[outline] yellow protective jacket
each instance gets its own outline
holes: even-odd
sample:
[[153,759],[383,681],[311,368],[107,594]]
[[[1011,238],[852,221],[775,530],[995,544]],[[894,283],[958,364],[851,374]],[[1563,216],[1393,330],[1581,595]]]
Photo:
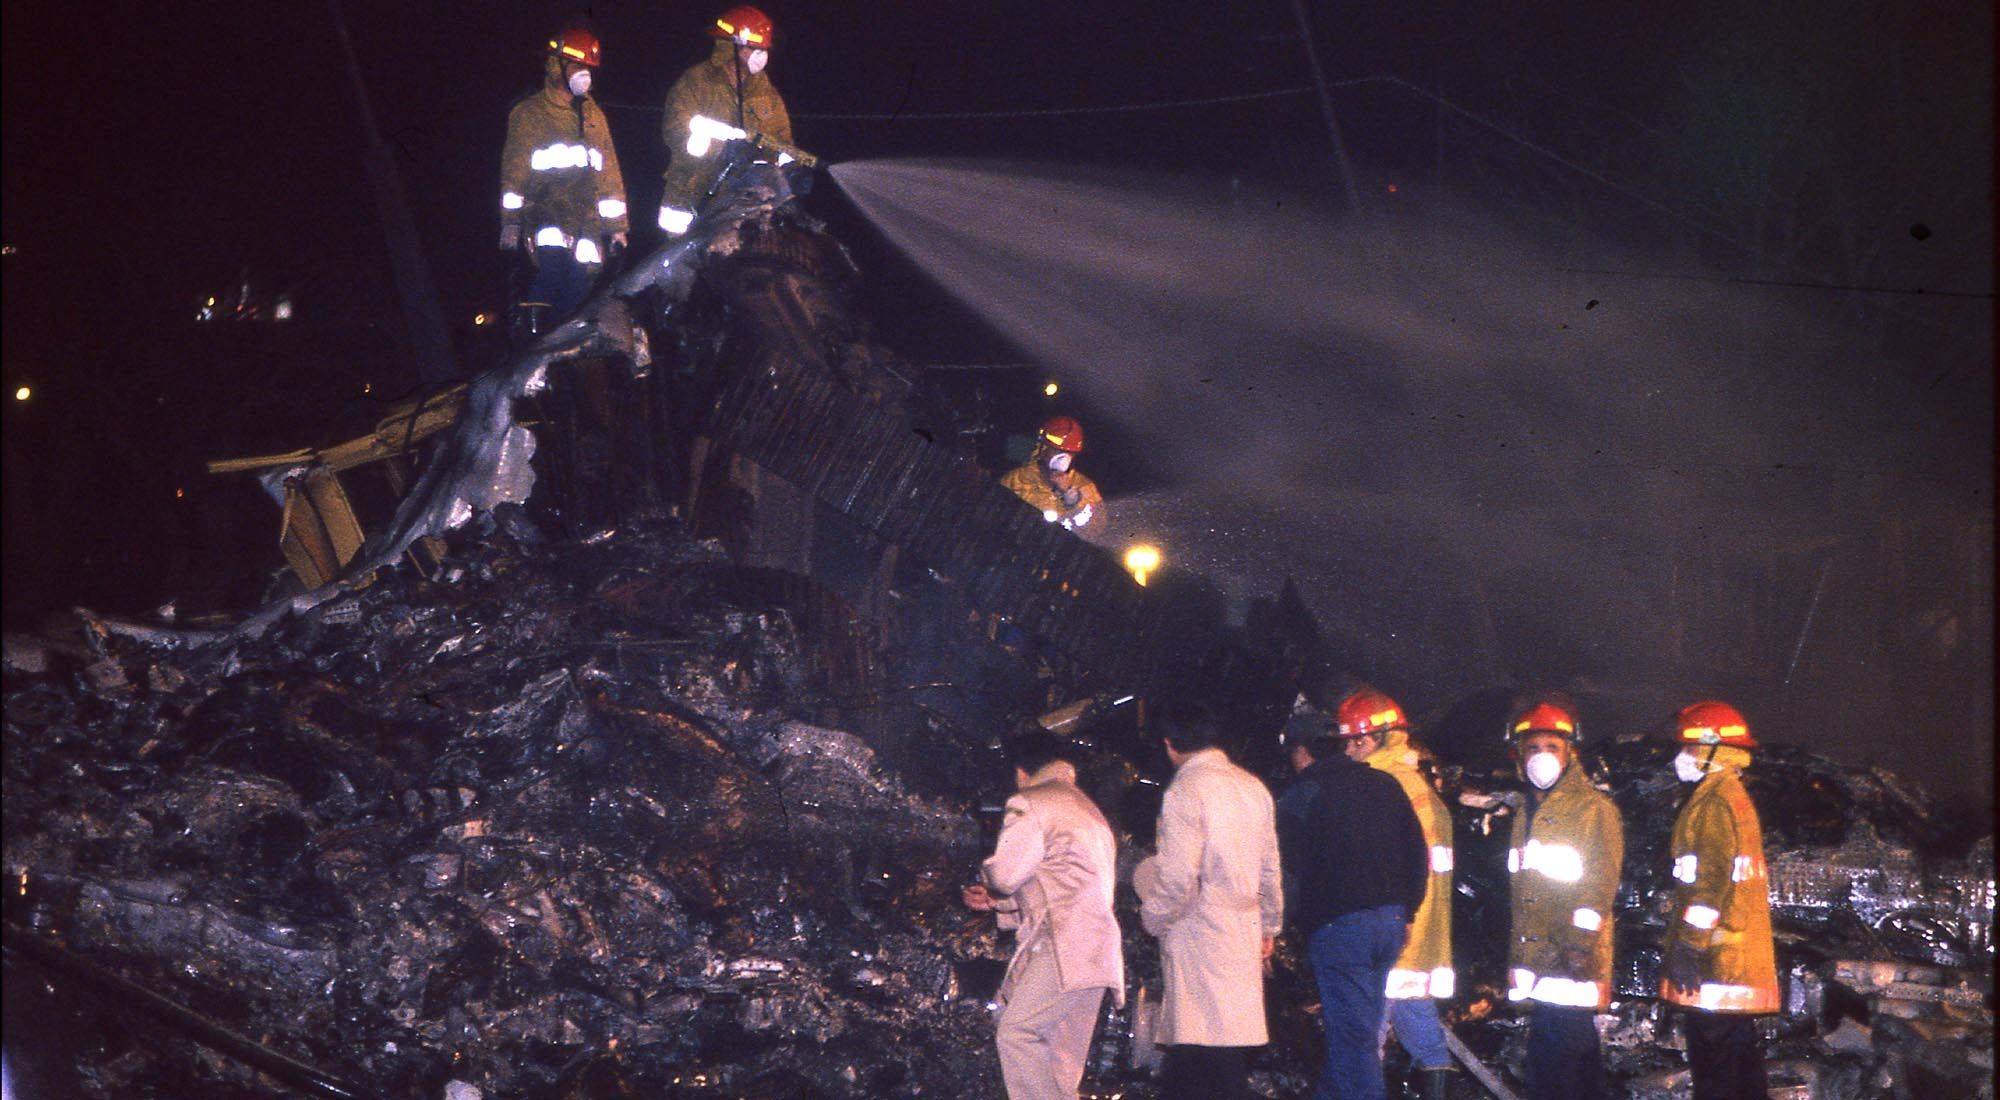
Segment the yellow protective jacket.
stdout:
[[579,240],[589,240],[600,255],[606,238],[627,229],[626,197],[622,174],[605,117],[593,99],[587,96],[577,101],[562,83],[560,62],[550,57],[542,89],[517,101],[510,112],[501,161],[501,224],[522,226],[526,238],[539,244],[559,243],[574,250]]
[[1453,867],[1452,822],[1449,811],[1420,769],[1420,755],[1402,730],[1389,731],[1381,747],[1367,757],[1365,763],[1394,777],[1410,801],[1421,826],[1428,852],[1430,872],[1424,896],[1410,925],[1405,947],[1388,974],[1387,995],[1390,999],[1451,998],[1455,988],[1450,932]]
[[718,40],[709,58],[685,71],[669,91],[665,101],[662,138],[671,158],[664,175],[663,206],[692,213],[715,181],[720,144],[711,142],[700,155],[689,152],[690,123],[697,114],[756,135],[762,134],[786,145],[793,144],[791,124],[785,103],[766,73],[745,74],[740,118],[737,93],[730,76],[736,64],[732,41]]
[[1613,950],[1613,904],[1623,857],[1623,826],[1615,803],[1592,786],[1582,766],[1574,761],[1536,807],[1525,807],[1514,816],[1508,860],[1512,898],[1509,999],[1602,1010],[1608,1006]]
[[[1714,1012],[1741,1013],[1774,1013],[1781,1008],[1768,903],[1768,885],[1759,818],[1735,769],[1726,766],[1702,778],[1675,821],[1668,848],[1674,859],[1673,921],[1667,946],[1671,951],[1676,940],[1702,951],[1701,982],[1695,990],[1678,994],[1662,983],[1662,997],[1671,1003]],[[1718,754],[1742,751],[1724,748]]]
[[1085,526],[1103,516],[1103,497],[1093,482],[1080,472],[1073,472],[1072,487],[1080,493],[1079,503],[1072,507],[1064,504],[1042,471],[1038,460],[1031,461],[1008,472],[1001,480],[1002,485],[1038,511],[1050,522],[1060,522],[1072,529]]

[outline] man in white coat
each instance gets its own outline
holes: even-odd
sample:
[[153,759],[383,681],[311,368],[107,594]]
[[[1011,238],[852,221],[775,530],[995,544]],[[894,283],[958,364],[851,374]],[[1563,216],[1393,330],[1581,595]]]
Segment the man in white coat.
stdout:
[[1164,988],[1157,1040],[1168,1048],[1161,1100],[1234,1100],[1247,1092],[1247,1049],[1268,1043],[1263,995],[1263,969],[1284,916],[1273,798],[1262,782],[1230,761],[1217,745],[1219,733],[1214,715],[1197,703],[1167,707],[1161,721],[1166,751],[1176,773],[1163,798],[1155,855],[1142,862],[1133,875],[1145,929],[1160,940]]
[[1038,729],[1017,739],[1010,752],[1017,792],[1009,798],[995,852],[982,866],[982,884],[965,887],[961,898],[970,909],[997,912],[1002,927],[1017,930],[1016,948],[1000,990],[996,1041],[1009,1100],[1076,1100],[1093,1032],[1106,988],[1122,1006],[1124,990],[1121,935],[1113,910],[1116,869],[1115,838],[1101,811],[1078,787],[1069,747],[1053,734]]

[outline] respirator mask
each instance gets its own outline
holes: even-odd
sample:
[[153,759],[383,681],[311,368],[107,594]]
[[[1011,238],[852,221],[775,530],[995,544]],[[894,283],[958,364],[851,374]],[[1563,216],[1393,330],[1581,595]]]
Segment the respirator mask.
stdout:
[[1546,790],[1553,786],[1561,776],[1564,768],[1562,759],[1554,753],[1546,752],[1538,752],[1529,756],[1523,764],[1523,771],[1528,781],[1539,790]]

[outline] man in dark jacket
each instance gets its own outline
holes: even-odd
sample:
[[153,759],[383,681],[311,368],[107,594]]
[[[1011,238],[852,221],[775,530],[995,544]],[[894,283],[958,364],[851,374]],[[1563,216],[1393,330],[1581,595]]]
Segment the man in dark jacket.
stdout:
[[1287,912],[1307,939],[1307,951],[1320,990],[1327,1059],[1314,1093],[1315,1100],[1383,1100],[1385,1091],[1378,1032],[1384,1013],[1387,974],[1404,946],[1409,921],[1425,895],[1429,863],[1421,826],[1396,779],[1352,757],[1333,734],[1331,716],[1302,706],[1285,729],[1296,779],[1276,805],[1282,864],[1297,893],[1287,900]]

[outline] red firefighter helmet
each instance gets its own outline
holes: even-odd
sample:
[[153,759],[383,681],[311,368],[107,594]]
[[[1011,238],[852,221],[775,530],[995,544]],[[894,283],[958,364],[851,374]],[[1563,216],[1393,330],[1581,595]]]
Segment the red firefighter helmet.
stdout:
[[1072,454],[1080,453],[1084,446],[1083,429],[1078,421],[1066,415],[1057,415],[1049,418],[1042,426],[1040,436],[1041,442],[1062,451]]
[[1406,718],[1400,706],[1387,695],[1371,687],[1364,687],[1352,692],[1338,704],[1334,734],[1342,739],[1371,735],[1380,737],[1392,730],[1408,730]]
[[1684,745],[1725,745],[1746,748],[1758,747],[1741,713],[1728,703],[1708,699],[1686,706],[1679,712],[1675,723],[1676,741]]
[[601,42],[589,23],[581,19],[574,19],[564,25],[558,36],[548,42],[548,52],[560,58],[594,68],[601,64]]
[[1510,745],[1531,734],[1542,733],[1556,734],[1573,743],[1580,742],[1578,722],[1568,709],[1549,701],[1542,701],[1528,708],[1507,725],[1507,738]]
[[767,50],[771,49],[774,36],[774,26],[770,18],[758,8],[748,5],[738,5],[730,9],[717,18],[709,31],[712,37],[734,41],[737,45]]

